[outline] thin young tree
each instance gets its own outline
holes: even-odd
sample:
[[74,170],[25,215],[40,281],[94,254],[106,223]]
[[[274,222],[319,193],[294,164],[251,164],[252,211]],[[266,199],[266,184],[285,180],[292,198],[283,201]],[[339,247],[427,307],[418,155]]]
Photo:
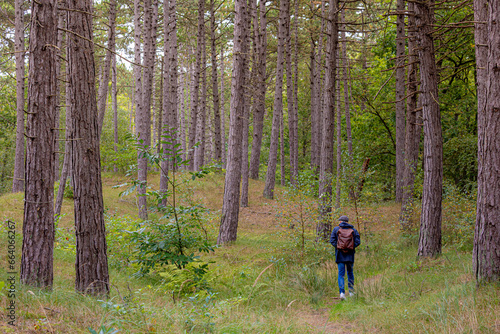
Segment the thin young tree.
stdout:
[[333,163],[333,148],[335,129],[335,110],[336,76],[337,68],[336,64],[338,41],[338,1],[334,0],[329,3],[327,25],[326,65],[325,74],[324,95],[322,143],[321,150],[320,176],[319,193],[321,200],[320,208],[321,220],[317,225],[317,234],[319,239],[327,240],[331,232],[330,214],[332,207],[332,187]]
[[423,117],[424,145],[424,175],[418,256],[425,257],[435,256],[441,253],[441,234],[442,200],[443,158],[442,133],[439,102],[438,97],[438,76],[435,58],[433,34],[434,16],[433,8],[434,0],[427,1],[415,3],[415,14],[417,30],[418,52],[420,61],[421,96]]
[[92,40],[92,0],[68,0],[68,28],[70,32],[68,42],[68,52],[70,91],[70,96],[72,108],[72,162],[74,173],[72,180],[74,192],[74,211],[76,242],[75,285],[77,291],[94,295],[104,295],[109,293],[109,281],[103,199],[101,177],[100,154],[98,131],[97,104],[95,86],[94,46]]
[[214,159],[219,162],[222,161],[222,150],[221,127],[221,114],[219,97],[218,80],[217,58],[216,41],[216,31],[217,27],[215,17],[215,0],[210,0],[210,31],[211,53],[212,81],[213,110],[214,112]]
[[274,198],[275,179],[276,173],[277,159],[280,130],[280,125],[281,115],[283,111],[282,90],[283,92],[283,76],[285,56],[286,31],[287,27],[286,23],[289,10],[289,0],[280,0],[279,16],[278,39],[276,75],[275,92],[273,110],[271,137],[269,152],[269,156],[264,191],[263,196],[270,199]]
[[474,0],[476,56],[478,83],[478,187],[476,220],[473,255],[473,270],[478,282],[500,281],[500,145],[500,73],[499,69],[500,49],[500,28],[498,22],[500,4],[498,0]]
[[198,116],[197,123],[196,137],[196,141],[198,145],[195,149],[195,169],[198,170],[205,164],[206,131],[206,121],[207,90],[206,67],[206,49],[205,26],[203,20],[202,34],[203,38],[201,39],[202,45],[201,73],[201,94],[200,99]]
[[53,188],[54,170],[54,144],[55,132],[53,128],[56,105],[57,86],[56,81],[56,47],[47,47],[47,45],[55,46],[57,42],[57,27],[58,23],[57,4],[56,0],[42,0],[31,3],[31,18],[29,45],[28,106],[26,129],[26,162],[23,230],[23,238],[20,279],[23,284],[51,289],[53,282],[53,250],[55,233],[54,222]]
[[16,144],[15,161],[12,192],[20,192],[24,190],[24,147],[24,109],[25,99],[24,95],[25,89],[24,75],[25,77],[24,34],[24,25],[23,20],[24,12],[22,0],[15,0],[15,34],[14,39],[16,67],[16,112],[17,116],[16,123]]
[[247,0],[235,0],[234,48],[233,55],[233,65],[231,85],[230,120],[229,147],[228,151],[224,193],[222,215],[217,244],[225,244],[235,241],[237,237],[240,197],[241,165],[242,149],[241,151],[242,139],[242,126],[245,101],[244,88],[245,72],[245,54],[247,51],[247,36],[248,32],[247,21]]

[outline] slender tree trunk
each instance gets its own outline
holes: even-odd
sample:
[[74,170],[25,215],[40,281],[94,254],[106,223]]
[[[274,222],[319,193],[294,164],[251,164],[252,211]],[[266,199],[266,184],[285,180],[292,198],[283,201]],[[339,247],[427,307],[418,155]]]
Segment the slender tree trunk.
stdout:
[[51,289],[53,282],[53,251],[55,230],[54,225],[53,185],[54,175],[54,136],[55,132],[52,128],[56,107],[56,68],[57,64],[56,59],[57,51],[45,45],[57,45],[57,30],[58,18],[56,0],[40,0],[31,4],[31,17],[28,88],[28,111],[26,127],[26,163],[24,209],[23,238],[20,279],[23,284]]
[[323,135],[322,133],[323,129],[323,102],[322,81],[323,59],[323,34],[325,30],[325,19],[326,14],[325,5],[325,0],[321,0],[321,26],[318,43],[318,52],[316,57],[316,64],[315,68],[316,72],[315,79],[315,91],[316,95],[314,97],[315,100],[314,107],[311,111],[311,165],[314,170],[319,171],[321,159],[321,154]]
[[320,179],[319,192],[321,200],[321,208],[320,206],[321,220],[317,226],[317,234],[319,239],[327,240],[331,232],[331,224],[329,220],[329,215],[332,208],[331,201],[332,193],[333,157],[333,149],[335,122],[335,99],[336,77],[336,65],[338,38],[338,0],[332,0],[330,4],[328,17],[327,30],[326,65],[325,76],[323,122],[321,158],[320,171]]
[[247,15],[247,0],[235,0],[234,50],[233,55],[233,71],[231,93],[231,101],[229,146],[226,173],[221,223],[217,243],[224,244],[235,241],[237,236],[237,231],[239,211],[240,187],[241,176],[242,138],[243,117],[245,101],[244,89],[245,71],[245,54],[247,51],[247,20],[245,16]]
[[[477,209],[473,256],[473,269],[478,282],[500,281],[500,200],[499,196],[500,192],[500,102],[500,31],[498,23],[500,4],[498,0],[481,1],[474,1],[475,22],[487,22],[483,24],[476,23],[475,35],[476,45],[476,59],[478,70],[478,183]],[[483,69],[479,68],[484,64]]]
[[[415,32],[416,30],[415,17],[409,14],[408,19],[408,90],[405,139],[404,160],[403,186],[402,203],[400,218],[400,224],[403,229],[407,229],[413,214],[413,196],[415,179],[419,153],[419,148],[421,133],[421,127],[419,123],[418,117],[420,113],[417,109],[417,76],[418,62],[416,47]],[[414,3],[408,2],[408,13],[414,14]]]
[[188,157],[190,170],[195,170],[195,151],[194,147],[197,137],[197,131],[199,102],[199,86],[200,76],[202,69],[202,52],[204,45],[203,41],[204,39],[204,22],[205,0],[199,0],[198,13],[198,25],[196,59],[196,66],[194,71],[193,84],[191,108],[191,121],[189,133],[189,148]]
[[345,32],[346,28],[345,21],[345,8],[343,8],[341,12],[342,28],[341,27],[342,51],[343,75],[344,86],[343,88],[344,94],[345,118],[345,123],[346,135],[348,150],[349,158],[349,162],[351,165],[351,169],[354,168],[352,165],[353,156],[352,139],[351,123],[350,116],[349,93],[348,82],[348,68],[349,66],[347,52],[347,41]]
[[197,128],[196,139],[198,146],[195,150],[195,169],[199,170],[205,163],[206,120],[206,99],[207,95],[206,84],[206,57],[205,34],[205,27],[203,22],[202,43],[202,51],[201,74],[201,95],[199,111],[198,118],[198,124]]
[[319,164],[315,164],[318,147],[317,139],[318,139],[316,131],[317,131],[318,119],[317,106],[316,108],[317,98],[317,94],[316,77],[318,74],[316,54],[316,46],[313,38],[311,35],[310,69],[310,94],[311,114],[310,119],[311,123],[310,136],[310,156],[311,168],[316,171],[318,170]]
[[293,126],[296,139],[291,149],[293,149],[295,158],[295,167],[292,168],[292,175],[295,175],[295,178],[298,177],[299,165],[298,159],[299,153],[298,120],[298,62],[299,64],[298,55],[298,27],[299,5],[299,0],[295,0],[295,4],[294,31],[294,71],[293,88],[294,108],[293,113],[294,117],[294,121]]
[[280,182],[281,186],[285,186],[286,185],[286,181],[285,177],[286,173],[285,167],[286,161],[285,155],[284,126],[284,111],[282,107],[280,114],[279,119],[280,126],[279,124],[280,131],[279,136],[280,134],[280,145],[279,149],[280,155]]
[[[71,101],[70,94],[71,96],[69,81],[70,72],[69,71],[69,64],[66,64],[66,78],[67,78],[65,87],[66,91],[65,95],[66,101],[65,114],[65,143],[64,156],[59,185],[58,192],[57,194],[54,213],[55,217],[59,217],[60,215],[63,201],[64,193],[68,177],[73,178],[71,161],[72,159],[72,152],[71,154],[72,146],[72,142],[71,138],[72,134],[72,126]],[[67,45],[66,46],[67,54],[69,54],[67,47],[69,43],[68,41],[70,37],[68,32],[66,36]]]
[[[288,122],[289,130],[289,146],[290,168],[290,179],[292,184],[295,184],[295,181],[298,175],[298,150],[296,153],[295,147],[298,146],[298,130],[296,126],[298,115],[295,115],[295,108],[294,104],[295,100],[294,91],[294,85],[292,71],[292,62],[291,39],[290,7],[288,3],[288,12],[286,18],[286,45],[286,67],[287,99]],[[284,180],[284,175],[282,175],[282,180]]]
[[[185,88],[188,88],[189,82],[188,77],[189,79],[189,72],[182,72],[181,77],[181,83],[179,88],[180,106],[180,132],[181,144],[182,152],[186,152],[186,123],[185,92]],[[182,68],[187,68],[186,66],[182,66]]]
[[[158,119],[156,124],[157,142],[157,152],[160,153],[162,145],[161,143],[162,139],[162,130],[164,125],[163,122],[166,116],[165,115],[166,113],[164,107],[164,82],[165,60],[165,55],[161,58],[160,79],[159,97]],[[160,182],[161,184],[161,179]]]
[[215,1],[211,0],[210,5],[211,45],[211,52],[212,74],[212,94],[213,98],[214,120],[214,159],[219,162],[222,161],[222,151],[221,128],[221,116],[219,98],[218,82],[217,63],[216,38],[216,30],[217,28],[215,18]]
[[279,18],[278,41],[276,75],[276,83],[275,90],[271,136],[271,140],[269,152],[269,157],[264,191],[263,196],[270,199],[274,199],[275,178],[277,161],[277,157],[280,129],[280,122],[283,109],[282,93],[283,87],[284,54],[285,53],[286,33],[286,18],[288,14],[289,0],[280,0]]
[[396,40],[396,94],[395,92],[396,102],[395,106],[396,114],[396,201],[401,203],[403,195],[404,154],[405,142],[405,59],[405,21],[404,17],[405,7],[405,0],[397,0]]
[[[241,193],[241,207],[248,207],[248,196],[249,178],[248,151],[249,127],[250,103],[246,102],[244,106],[244,111],[242,129],[242,164],[241,168],[242,172]],[[246,76],[248,81],[248,68],[246,68]],[[246,89],[247,93],[245,96],[248,97],[248,89]],[[248,65],[248,60],[244,62]]]
[[[336,131],[337,129],[336,140],[337,147],[336,156],[336,202],[335,206],[337,209],[340,208],[341,196],[342,166],[342,115],[340,111],[341,109],[341,103],[340,98],[341,94],[340,87],[340,82],[338,79],[336,82],[337,106],[337,114]],[[337,56],[337,66],[340,62],[339,57]],[[337,55],[338,55],[338,48],[337,50]]]
[[434,21],[433,6],[434,2],[432,0],[422,3],[415,3],[415,9],[420,65],[421,91],[424,125],[424,177],[422,201],[422,207],[418,256],[426,257],[441,254],[441,228],[442,206],[442,179],[443,175],[442,152],[442,135],[439,104],[438,99],[438,82],[432,33]]
[[255,30],[258,30],[256,47],[257,53],[257,64],[254,65],[257,67],[255,88],[256,90],[253,112],[253,136],[250,166],[250,177],[257,180],[259,176],[260,158],[262,142],[264,122],[264,118],[266,109],[265,101],[266,87],[266,61],[267,41],[266,28],[267,24],[266,11],[266,0],[259,0],[259,8],[260,24],[255,23]]
[[69,30],[78,34],[69,36],[68,57],[70,69],[70,96],[72,108],[72,138],[77,140],[72,140],[72,164],[75,172],[72,180],[74,191],[74,210],[76,242],[75,285],[77,291],[94,295],[104,295],[109,293],[109,276],[108,271],[106,237],[104,219],[104,211],[102,191],[96,93],[95,88],[95,69],[93,56],[94,52],[92,38],[92,16],[87,13],[92,13],[92,2],[88,0],[68,0],[68,24]]
[[102,73],[102,77],[99,85],[98,96],[98,113],[99,117],[98,119],[99,129],[98,131],[99,137],[101,136],[105,113],[106,111],[106,105],[108,93],[108,87],[110,76],[110,71],[113,54],[111,51],[115,49],[115,41],[116,11],[116,1],[110,1],[109,8],[109,18],[108,41],[107,46],[109,50],[106,51]]
[[16,123],[16,145],[15,162],[12,192],[20,192],[24,190],[24,179],[25,173],[24,156],[25,152],[24,137],[24,106],[25,102],[24,93],[25,86],[24,81],[25,70],[24,59],[24,25],[23,20],[24,12],[22,0],[15,0],[15,44],[16,74],[16,112],[17,116]]
[[224,50],[225,49],[221,48],[221,125],[222,157],[222,165],[224,169],[226,165],[226,137],[225,126],[226,122],[225,117],[225,99],[224,80],[224,76],[225,72],[224,67]]
[[[117,149],[118,141],[118,114],[117,93],[118,95],[117,88],[117,69],[116,56],[114,53],[112,56],[112,76],[111,80],[112,84],[112,106],[113,114],[114,136],[114,148],[115,156],[119,155],[118,154],[118,147]],[[110,2],[110,11],[113,6],[113,10],[116,11],[116,3],[114,0]],[[113,168],[114,172],[118,172],[118,168],[115,163]],[[115,44],[113,42],[113,47]]]

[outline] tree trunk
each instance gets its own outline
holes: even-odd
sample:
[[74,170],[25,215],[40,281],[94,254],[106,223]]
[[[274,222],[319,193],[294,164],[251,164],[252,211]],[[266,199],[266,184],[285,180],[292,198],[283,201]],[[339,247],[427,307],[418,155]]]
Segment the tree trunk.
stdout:
[[207,95],[206,84],[206,56],[205,33],[205,27],[203,22],[202,37],[202,50],[201,73],[201,95],[199,112],[198,117],[198,123],[196,136],[196,140],[198,144],[195,150],[195,169],[199,171],[205,163],[206,120],[206,99]]
[[51,289],[53,282],[53,251],[55,230],[54,225],[53,187],[54,173],[54,132],[52,128],[56,107],[56,65],[56,49],[45,45],[57,45],[57,30],[58,18],[56,0],[41,0],[32,3],[31,12],[31,19],[28,88],[28,111],[26,127],[26,163],[24,209],[22,257],[21,262],[21,283]]
[[329,215],[332,208],[331,202],[332,192],[331,182],[333,173],[333,149],[335,122],[336,65],[338,38],[338,0],[332,0],[330,4],[328,17],[327,30],[326,65],[325,77],[324,98],[322,142],[320,170],[320,179],[319,192],[321,200],[320,208],[321,220],[317,226],[317,234],[319,239],[328,240],[331,232],[331,224],[329,220]]
[[257,180],[259,176],[260,158],[263,133],[265,111],[266,111],[265,99],[266,89],[266,61],[267,41],[266,28],[267,24],[266,11],[266,0],[259,0],[259,9],[260,23],[257,29],[257,23],[254,30],[258,31],[256,47],[257,53],[257,64],[254,65],[257,67],[255,88],[257,93],[254,96],[253,121],[253,136],[250,165],[250,178]]
[[211,0],[210,5],[211,45],[211,52],[212,74],[212,94],[213,98],[214,120],[214,159],[219,162],[222,161],[222,151],[221,128],[221,116],[219,98],[218,82],[217,63],[216,40],[216,30],[217,28],[215,20],[215,1]]
[[[117,149],[118,141],[118,116],[117,93],[117,71],[116,56],[114,53],[112,56],[112,76],[111,80],[112,84],[112,103],[113,117],[114,139],[114,148],[115,156],[118,156],[118,147]],[[110,3],[110,11],[112,10],[116,12],[116,0],[111,0]],[[115,173],[119,171],[115,163],[113,170]],[[115,44],[113,40],[113,51],[115,51]]]
[[[182,152],[186,152],[186,119],[185,96],[185,86],[188,87],[189,80],[186,79],[190,77],[188,72],[181,72],[181,82],[179,88],[180,110],[179,109],[180,119],[180,132],[179,136],[180,136]],[[188,68],[185,66],[180,66],[183,68]]]
[[[61,74],[62,64],[61,59],[63,59],[62,54],[64,34],[64,30],[58,29],[57,44],[57,54],[56,59],[57,63],[56,70],[57,85],[56,92],[57,90],[56,103],[56,111],[54,127],[56,129],[55,134],[54,147],[54,182],[59,178],[60,156],[59,157],[60,145],[60,130],[61,102],[61,89],[60,82],[64,82],[61,79]],[[58,16],[58,28],[64,28],[64,23],[65,13],[59,11]]]
[[396,100],[395,106],[396,114],[396,201],[401,203],[403,195],[404,154],[405,142],[405,59],[405,21],[404,17],[405,7],[405,0],[397,0],[396,40],[396,90],[395,94]]
[[16,143],[15,162],[12,192],[20,192],[24,190],[25,167],[24,162],[25,147],[24,142],[24,106],[25,102],[24,93],[25,88],[24,79],[25,72],[24,55],[24,25],[23,20],[24,12],[22,0],[15,0],[15,45],[16,73],[16,112],[17,116],[16,123]]
[[221,48],[221,130],[222,152],[222,165],[224,169],[226,165],[226,140],[225,123],[226,125],[225,116],[225,99],[224,80],[224,76],[225,72],[224,67],[224,50],[225,49]]
[[424,257],[435,256],[441,253],[441,227],[442,205],[442,179],[443,175],[442,152],[442,135],[439,104],[438,99],[438,81],[434,50],[434,44],[432,35],[434,20],[434,16],[432,8],[434,2],[431,0],[424,3],[415,3],[415,11],[420,65],[421,91],[424,125],[424,176],[422,202],[422,207],[418,256]]
[[[163,96],[165,97],[163,107],[165,114],[163,127],[170,138],[164,138],[165,143],[162,144],[164,153],[168,155],[174,154],[178,136],[177,129],[177,116],[178,98],[177,94],[178,88],[178,76],[177,41],[177,29],[176,6],[176,0],[170,0],[164,3],[164,17],[169,19],[164,21],[164,34],[165,38],[164,53],[167,57],[164,72],[163,71],[164,81]],[[174,168],[172,160],[162,161],[161,167],[160,190],[166,193],[168,186],[168,172],[169,168]],[[166,206],[166,199],[164,199],[161,204]],[[170,145],[165,142],[170,142]]]
[[244,88],[245,72],[245,54],[247,51],[247,21],[246,17],[248,14],[246,0],[235,0],[234,48],[233,57],[233,74],[231,82],[231,102],[229,146],[225,182],[222,215],[217,244],[224,244],[235,241],[237,236],[237,232],[239,209],[241,170],[241,165],[242,149],[241,151],[243,117],[245,102]]
[[353,169],[352,163],[353,157],[352,139],[351,128],[350,112],[349,97],[348,72],[349,65],[347,53],[347,41],[345,32],[346,28],[345,19],[345,7],[341,11],[342,29],[341,27],[342,51],[343,75],[344,86],[343,88],[344,94],[345,120],[346,137],[348,149],[350,167]]
[[[248,153],[249,127],[250,103],[246,102],[244,106],[244,111],[242,129],[242,157],[241,168],[242,172],[241,193],[241,207],[248,207],[248,196],[249,176]],[[248,66],[245,70],[247,79],[248,81]],[[249,97],[248,89],[244,89],[247,91],[245,97]],[[247,59],[244,63],[248,64]]]
[[[473,269],[478,282],[500,282],[500,197],[500,137],[500,31],[498,23],[500,4],[498,0],[489,0],[489,2],[476,0],[474,2],[475,22],[488,22],[484,24],[476,24],[475,34],[476,46],[476,59],[478,70],[478,186],[477,208],[473,255]],[[478,69],[484,64],[482,71]]]
[[99,116],[98,121],[99,127],[98,131],[99,137],[101,136],[105,113],[106,111],[106,105],[108,93],[108,87],[110,76],[111,61],[114,55],[111,51],[115,49],[115,37],[116,15],[117,15],[116,8],[116,1],[110,1],[109,8],[109,19],[108,40],[107,47],[108,49],[105,56],[101,81],[99,85],[98,94],[98,114]]
[[[340,88],[340,82],[338,79],[336,82],[337,106],[337,118],[336,127],[337,131],[336,138],[337,147],[336,154],[336,172],[337,176],[336,183],[336,202],[335,206],[337,209],[340,208],[341,198],[341,192],[342,170],[342,115],[340,111],[341,110],[340,95],[341,95]],[[337,57],[337,66],[339,63],[339,57]],[[338,54],[338,48],[337,50],[337,56]]]
[[198,117],[199,95],[199,87],[200,75],[202,70],[202,52],[204,44],[203,42],[204,38],[204,22],[205,0],[199,0],[198,13],[198,28],[196,58],[196,66],[194,71],[193,84],[191,107],[191,122],[189,132],[189,148],[188,157],[190,170],[195,170],[195,152],[194,145],[196,144],[197,134]]
[[78,139],[72,141],[72,163],[74,170],[74,176],[72,180],[74,191],[74,204],[76,244],[76,260],[75,267],[76,275],[75,286],[77,291],[94,295],[109,294],[109,279],[107,262],[103,199],[102,192],[96,92],[95,91],[95,81],[94,52],[92,38],[92,16],[86,13],[92,12],[92,2],[88,0],[68,0],[68,26],[69,30],[79,35],[69,35],[68,58],[70,69],[70,96],[72,108],[72,139]]
[[[408,52],[409,56],[408,63],[408,88],[407,109],[405,139],[404,160],[403,187],[402,204],[400,218],[401,227],[406,230],[409,226],[410,220],[413,214],[413,196],[416,171],[418,161],[421,132],[420,120],[418,119],[421,112],[417,110],[417,79],[418,61],[416,48],[415,31],[416,31],[415,18],[413,15],[408,15]],[[414,3],[408,2],[408,11],[410,14],[414,13]]]
[[273,111],[273,115],[268,165],[267,169],[265,185],[263,196],[270,199],[274,198],[275,179],[280,128],[280,120],[283,110],[282,92],[283,88],[283,80],[284,58],[286,38],[286,18],[288,14],[289,2],[288,0],[280,0],[279,19],[277,56],[276,77],[276,81]]
[[315,171],[319,171],[321,156],[322,141],[323,137],[322,133],[323,129],[323,102],[322,81],[323,59],[323,35],[325,28],[325,0],[321,0],[321,26],[318,43],[318,52],[316,57],[316,63],[315,70],[316,74],[314,78],[315,93],[314,97],[315,101],[312,105],[313,109],[311,109],[311,166]]
[[294,122],[293,126],[296,139],[291,147],[293,149],[295,158],[295,167],[292,166],[292,176],[296,175],[293,177],[298,178],[299,166],[298,157],[299,153],[298,120],[298,62],[299,64],[298,55],[298,27],[299,5],[299,0],[295,0],[294,35],[294,71],[293,88],[294,108],[293,112],[294,118]]
[[[290,168],[290,180],[292,184],[294,184],[298,175],[298,150],[295,149],[298,144],[298,130],[296,126],[298,117],[295,113],[295,108],[294,104],[295,100],[294,91],[294,86],[292,70],[291,32],[290,13],[290,6],[288,3],[288,10],[286,18],[286,27],[285,31],[286,35],[286,72],[287,94],[287,103],[289,134],[289,146]],[[282,175],[282,180],[284,180],[284,175]]]

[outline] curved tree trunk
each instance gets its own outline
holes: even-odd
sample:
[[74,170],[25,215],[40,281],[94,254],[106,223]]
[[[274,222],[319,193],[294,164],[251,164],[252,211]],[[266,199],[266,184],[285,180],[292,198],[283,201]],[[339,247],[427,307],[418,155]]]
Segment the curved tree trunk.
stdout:
[[320,208],[321,220],[317,226],[317,234],[319,239],[327,240],[330,236],[331,228],[329,217],[332,207],[331,201],[332,199],[332,186],[331,184],[333,172],[333,147],[335,128],[335,104],[336,82],[336,64],[338,40],[338,0],[332,0],[330,4],[327,27],[326,67],[325,76],[323,120],[322,143],[321,156],[319,193],[321,200]]
[[500,281],[500,144],[500,33],[500,28],[498,22],[500,4],[498,0],[489,0],[489,2],[476,0],[474,2],[475,22],[488,22],[484,24],[476,24],[476,58],[478,70],[478,187],[476,222],[473,255],[473,269],[478,282]]
[[239,210],[241,171],[241,162],[242,152],[241,148],[242,140],[242,125],[245,101],[244,89],[245,71],[245,54],[247,51],[247,17],[248,13],[246,0],[235,0],[235,18],[234,41],[233,64],[233,71],[231,92],[229,148],[228,152],[223,203],[221,223],[218,237],[217,244],[225,244],[236,240],[238,223]]
[[438,82],[432,33],[434,21],[434,16],[432,6],[434,2],[431,0],[423,3],[415,3],[415,10],[420,63],[421,94],[424,125],[424,177],[422,201],[422,207],[418,256],[435,256],[441,253],[441,229],[442,207],[442,186],[443,168],[442,135],[439,104],[438,99]]
[[70,71],[70,96],[72,108],[72,138],[77,140],[72,140],[72,163],[74,170],[74,176],[72,180],[74,191],[74,210],[76,242],[75,285],[77,291],[94,295],[109,294],[109,280],[102,190],[96,95],[94,82],[95,82],[94,52],[92,40],[92,16],[87,14],[92,11],[92,2],[88,0],[68,0],[68,29],[85,38],[69,35],[68,56]]
[[275,179],[276,173],[277,159],[280,129],[280,120],[283,110],[282,92],[283,88],[283,80],[284,58],[286,38],[286,17],[288,14],[288,10],[289,4],[288,0],[280,0],[280,11],[279,18],[277,59],[276,76],[276,81],[274,101],[270,148],[269,151],[269,157],[264,191],[263,196],[270,199],[274,198]]
[[54,224],[53,186],[54,174],[54,132],[52,128],[56,107],[56,57],[57,51],[53,48],[45,45],[57,45],[57,27],[58,23],[57,4],[56,0],[42,0],[32,3],[31,12],[32,19],[30,34],[29,71],[28,82],[28,111],[26,127],[26,164],[22,253],[20,281],[24,284],[51,289],[53,281],[53,251],[55,231]]

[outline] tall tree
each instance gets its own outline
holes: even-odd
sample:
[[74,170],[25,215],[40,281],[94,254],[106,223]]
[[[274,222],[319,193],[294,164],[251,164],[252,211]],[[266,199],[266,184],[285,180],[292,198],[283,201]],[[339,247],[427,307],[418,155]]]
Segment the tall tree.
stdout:
[[198,5],[198,27],[197,38],[196,61],[196,65],[194,70],[192,91],[191,96],[191,115],[189,133],[188,157],[190,170],[195,170],[195,154],[194,145],[196,144],[196,140],[199,111],[199,93],[200,77],[202,69],[202,52],[204,45],[204,22],[205,0],[199,0]]
[[54,224],[53,203],[54,155],[54,142],[55,132],[53,128],[56,105],[56,92],[57,88],[56,79],[56,57],[57,31],[58,20],[57,11],[57,2],[53,0],[42,0],[32,3],[29,48],[28,105],[28,111],[26,127],[26,164],[22,255],[21,262],[21,282],[30,285],[51,288],[53,281],[53,251],[55,231]]
[[195,169],[198,170],[203,166],[205,162],[206,126],[207,113],[206,109],[207,95],[206,63],[206,47],[205,28],[204,21],[203,19],[202,34],[202,40],[201,38],[202,46],[201,73],[201,95],[200,99],[197,123],[196,141],[198,145],[195,150]]
[[441,254],[441,234],[442,200],[443,159],[442,142],[442,135],[440,111],[438,100],[438,77],[435,56],[433,35],[434,15],[433,8],[434,0],[426,0],[428,1],[415,3],[415,13],[417,30],[418,50],[420,61],[421,97],[422,103],[424,139],[424,175],[418,255],[426,257]]
[[[265,103],[266,85],[266,59],[267,41],[266,28],[267,24],[266,11],[266,0],[259,0],[259,16],[255,12],[254,25],[254,33],[256,36],[256,42],[255,49],[257,54],[256,57],[257,60],[255,65],[257,68],[255,76],[256,82],[255,81],[256,93],[254,96],[253,119],[253,136],[250,165],[250,177],[253,179],[259,179],[260,158],[262,142],[265,111],[266,107]],[[260,19],[258,24],[257,20],[257,15]]]
[[24,12],[22,0],[15,0],[15,43],[16,75],[16,112],[17,116],[16,125],[16,145],[15,162],[12,192],[19,192],[24,190],[24,147],[24,108],[25,100],[24,96],[25,86],[24,79],[25,73],[24,58],[24,25],[23,20]]
[[102,70],[102,76],[98,91],[98,112],[99,136],[101,135],[103,126],[105,113],[106,109],[106,105],[108,93],[108,87],[110,76],[110,72],[112,59],[114,55],[113,51],[115,48],[115,42],[116,12],[116,0],[109,1],[109,20],[107,49]]
[[217,161],[222,161],[222,150],[221,127],[221,116],[218,84],[217,61],[216,38],[216,31],[217,27],[215,17],[215,0],[210,0],[210,29],[211,55],[212,77],[212,93],[213,99],[214,121],[214,159]]
[[221,51],[221,130],[222,152],[222,165],[225,169],[226,163],[226,128],[225,123],[226,125],[225,116],[225,100],[224,77],[225,73],[224,64],[224,50],[222,46]]
[[405,67],[405,18],[405,0],[397,0],[396,39],[396,95],[395,93],[396,101],[395,105],[396,115],[396,201],[401,202],[403,195],[404,154],[405,140]]
[[282,93],[283,89],[283,77],[286,35],[286,31],[287,27],[286,22],[289,15],[289,0],[280,0],[279,16],[278,39],[276,75],[275,94],[274,98],[273,113],[271,136],[271,141],[269,151],[269,156],[265,184],[263,196],[272,200],[274,197],[275,180],[276,172],[277,158],[280,128],[280,122],[283,109]]
[[247,6],[247,0],[235,0],[234,48],[233,55],[233,73],[231,83],[230,123],[229,144],[225,181],[222,215],[217,244],[225,244],[236,240],[238,223],[240,193],[242,145],[242,126],[245,101],[244,89],[245,71],[245,54],[247,51],[247,18],[244,16],[248,15]]
[[[164,3],[164,33],[165,39],[164,48],[164,52],[166,56],[166,62],[163,74],[164,81],[163,94],[164,98],[163,103],[163,109],[165,112],[165,116],[163,120],[163,127],[164,131],[170,138],[164,138],[162,146],[165,153],[170,152],[174,152],[178,137],[177,128],[178,73],[177,42],[177,27],[176,0],[169,0]],[[168,169],[173,167],[173,163],[169,165],[170,160],[162,161],[162,171],[160,181],[160,190],[166,193],[168,184],[167,176]],[[162,204],[166,205],[166,199],[164,199]]]
[[[298,173],[298,116],[296,113],[295,106],[294,83],[293,78],[291,38],[290,5],[288,5],[288,14],[286,18],[286,44],[285,42],[286,50],[286,65],[287,99],[288,122],[289,126],[289,145],[290,167],[290,179],[292,183],[295,183]],[[297,16],[297,13],[295,13],[295,20]]]
[[338,0],[334,0],[329,3],[327,26],[326,65],[325,75],[324,94],[323,123],[321,154],[319,194],[321,198],[320,210],[321,214],[321,220],[317,226],[317,234],[319,238],[326,240],[329,238],[331,231],[331,225],[329,219],[329,214],[332,208],[331,200],[332,194],[332,187],[331,183],[333,172],[333,147],[335,128],[335,104],[336,82],[336,64],[338,40]]
[[[408,89],[405,138],[404,162],[402,205],[400,220],[401,228],[407,228],[410,219],[413,213],[413,196],[416,171],[418,160],[420,139],[421,135],[421,127],[418,122],[421,112],[417,107],[417,78],[418,62],[415,36],[416,28],[414,15],[409,15],[408,20]],[[408,2],[408,12],[411,14],[414,12],[414,3]]]
[[500,4],[498,0],[474,0],[476,53],[478,93],[478,187],[476,220],[473,255],[473,269],[478,282],[500,281],[500,139],[500,67],[499,63],[500,55],[500,28],[498,23]]

